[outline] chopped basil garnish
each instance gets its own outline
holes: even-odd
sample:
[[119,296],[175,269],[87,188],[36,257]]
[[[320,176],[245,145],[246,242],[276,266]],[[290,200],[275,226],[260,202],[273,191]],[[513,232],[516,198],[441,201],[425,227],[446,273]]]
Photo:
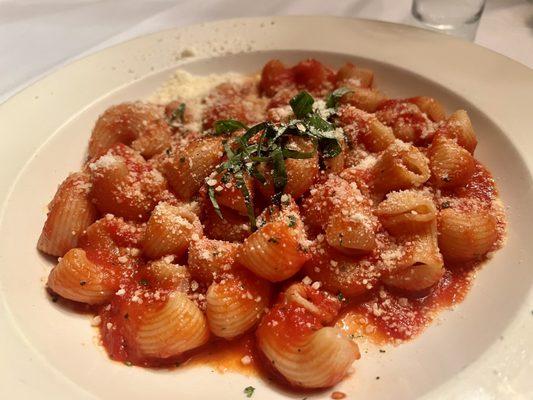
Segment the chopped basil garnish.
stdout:
[[249,128],[241,122],[236,120],[229,119],[227,120],[219,120],[214,123],[214,130],[216,135],[219,135],[232,133],[238,130],[243,129],[247,130]]
[[354,91],[350,89],[345,87],[340,87],[332,92],[327,98],[326,101],[326,107],[329,108],[336,108],[338,104],[338,103],[343,96],[348,93],[352,92]]
[[296,117],[300,119],[305,118],[308,114],[312,113],[312,107],[314,103],[313,97],[306,91],[302,91],[292,98],[289,103]]
[[183,123],[184,121],[184,115],[186,106],[185,103],[180,103],[178,107],[173,111],[168,121],[169,125],[174,126],[178,122]]
[[253,396],[255,389],[253,386],[249,386],[245,388],[244,391],[243,391],[246,396],[246,397],[251,398]]
[[[233,177],[236,186],[241,192],[244,198],[252,230],[257,229],[253,203],[246,182],[251,176],[263,184],[267,184],[267,180],[259,168],[260,164],[270,168],[274,191],[273,202],[279,204],[287,182],[286,159],[306,159],[314,157],[319,148],[324,158],[334,157],[342,151],[334,125],[313,112],[314,99],[310,94],[304,91],[291,98],[290,104],[297,119],[293,120],[286,124],[275,125],[271,122],[263,122],[250,127],[239,121],[233,120],[222,120],[214,123],[214,134],[219,135],[231,133],[242,129],[246,131],[237,138],[223,142],[226,159],[216,167],[216,171],[222,183],[228,183]],[[313,151],[300,151],[290,144],[290,137],[299,137],[307,139],[313,147]],[[216,192],[213,185],[207,185],[208,196],[218,216],[223,218],[221,210],[216,198]],[[206,181],[213,179],[211,175]]]

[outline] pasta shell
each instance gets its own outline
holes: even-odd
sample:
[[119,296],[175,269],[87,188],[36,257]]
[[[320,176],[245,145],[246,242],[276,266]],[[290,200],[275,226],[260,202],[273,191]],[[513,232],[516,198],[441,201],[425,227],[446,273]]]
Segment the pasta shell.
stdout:
[[445,119],[446,115],[443,107],[441,103],[437,100],[431,97],[422,96],[418,96],[406,100],[418,106],[419,109],[423,112],[434,122],[438,122]]
[[338,327],[323,327],[322,321],[332,319],[338,311],[338,301],[326,297],[317,291],[309,288],[302,288],[301,284],[292,286],[287,290],[288,294],[264,317],[256,333],[259,348],[277,371],[292,385],[307,388],[321,388],[333,386],[343,378],[354,361],[360,357],[359,350],[357,344],[348,338]]
[[439,233],[438,240],[439,246],[446,260],[457,261],[464,261],[478,259],[490,251],[497,238],[496,218],[487,211],[461,211],[450,208],[439,211],[438,224]]
[[374,260],[366,257],[360,258],[356,258],[338,253],[329,246],[322,243],[313,253],[312,258],[305,264],[304,268],[305,274],[313,280],[321,283],[321,287],[333,294],[341,293],[345,297],[356,297],[374,288],[379,281],[381,276],[380,269],[376,264]]
[[165,288],[175,290],[180,292],[187,293],[190,287],[190,274],[185,266],[173,264],[165,259],[149,262],[144,271],[150,279],[156,282],[158,288]]
[[218,216],[209,200],[204,201],[202,219],[205,235],[213,239],[232,242],[241,242],[251,234],[251,226],[248,217],[243,216],[232,210],[221,207],[221,212],[224,218],[222,219]]
[[466,149],[469,153],[473,154],[477,145],[477,138],[467,112],[463,110],[459,110],[455,112],[440,126],[435,135],[437,137],[445,137],[456,141],[458,145]]
[[205,316],[193,301],[189,300],[186,294],[178,292],[173,292],[164,305],[153,309],[147,309],[141,317],[135,335],[135,342],[140,353],[146,357],[165,358],[176,356],[205,344],[209,338],[209,332]]
[[351,63],[346,63],[337,71],[336,78],[336,83],[337,87],[371,87],[374,79],[374,74],[372,70],[357,67]]
[[202,235],[202,226],[197,216],[186,208],[173,206],[166,203],[160,203],[155,208],[147,224],[146,231],[142,244],[145,255],[150,258],[155,259],[171,254],[181,257],[187,249],[191,240],[198,240]]
[[452,188],[465,185],[471,179],[476,167],[474,158],[465,148],[461,147],[456,143],[449,139],[438,137],[433,142],[429,149],[428,155],[432,178],[434,185],[441,188]]
[[343,210],[345,212],[335,212],[330,218],[326,227],[325,234],[328,244],[340,251],[347,254],[362,254],[370,252],[376,248],[376,236],[375,232],[376,226],[373,215],[369,212],[354,210],[350,212]]
[[241,273],[212,284],[209,288],[206,295],[207,305],[207,319],[211,332],[217,336],[227,339],[232,339],[248,331],[259,322],[262,315],[269,302],[269,294],[270,290],[269,283],[251,276],[247,277]]
[[376,214],[385,228],[394,236],[399,237],[408,234],[415,234],[426,227],[428,223],[432,223],[436,218],[436,207],[431,197],[421,192],[412,190],[393,192],[388,194],[386,199],[379,204],[376,210]]
[[93,129],[89,144],[89,158],[98,157],[106,153],[110,148],[119,143],[130,145],[146,157],[150,157],[162,151],[170,145],[171,129],[163,117],[163,109],[157,105],[139,102],[124,103],[110,107],[99,117]]
[[442,277],[444,272],[442,256],[437,245],[437,240],[436,223],[434,222],[426,227],[425,231],[421,231],[416,235],[412,237],[405,237],[406,249],[404,257],[398,262],[397,271],[393,272],[389,275],[383,277],[383,282],[389,286],[408,291],[418,292],[429,288],[437,283]]
[[91,198],[100,212],[109,213],[135,221],[145,221],[167,187],[166,181],[158,171],[150,167],[139,154],[127,146],[120,144],[110,149],[105,155],[89,165],[92,182]]
[[361,209],[361,204],[369,201],[363,195],[355,182],[350,182],[336,175],[330,175],[327,180],[314,186],[310,191],[310,195],[305,198],[302,203],[303,214],[306,224],[314,228],[318,228],[325,229],[331,217],[334,213],[341,213],[347,210],[357,210]]
[[71,175],[62,183],[49,206],[49,212],[37,245],[38,249],[48,254],[56,256],[62,256],[71,249],[77,246],[79,239],[88,226],[96,220],[97,216],[97,212],[88,195],[91,186],[87,175],[82,173],[76,173]]
[[191,242],[188,254],[188,268],[193,278],[201,282],[208,284],[212,283],[214,279],[220,278],[226,274],[230,273],[234,268],[234,266],[240,244],[210,239],[206,238],[199,239],[201,240]]
[[193,196],[197,194],[205,179],[213,170],[218,164],[222,158],[223,152],[223,147],[219,138],[202,138],[197,140],[193,141],[183,148],[175,151],[163,166],[164,174],[168,181],[175,195],[182,200],[190,200]]
[[103,267],[88,260],[85,251],[81,249],[76,248],[69,250],[49,274],[47,286],[62,297],[71,300],[88,304],[102,304],[108,302],[118,288],[118,283],[116,277],[108,270]]
[[392,129],[388,127],[378,120],[376,116],[354,107],[344,107],[339,110],[338,120],[340,125],[352,144],[359,143],[364,144],[367,149],[372,152],[378,152],[384,150],[396,140]]
[[287,212],[279,212],[275,215],[275,219],[267,222],[245,240],[238,254],[238,262],[260,277],[272,282],[282,281],[294,275],[309,258],[305,243],[306,242],[305,233],[295,204],[295,209],[287,209]]
[[308,255],[303,251],[301,246],[302,240],[291,233],[291,229],[287,226],[286,222],[280,221],[274,221],[262,227],[247,238],[244,242],[238,254],[238,261],[257,275],[272,282],[282,281],[292,276],[298,271],[308,258]]
[[372,169],[374,178],[373,182],[374,190],[378,193],[387,193],[394,190],[407,189],[420,186],[428,180],[430,176],[430,172],[428,164],[428,159],[415,147],[399,141],[397,141],[386,150],[382,154]]
[[370,88],[366,88],[350,87],[351,91],[343,96],[341,100],[341,104],[348,104],[353,106],[359,109],[369,112],[375,112],[381,102],[385,100],[386,98],[381,92],[376,89]]

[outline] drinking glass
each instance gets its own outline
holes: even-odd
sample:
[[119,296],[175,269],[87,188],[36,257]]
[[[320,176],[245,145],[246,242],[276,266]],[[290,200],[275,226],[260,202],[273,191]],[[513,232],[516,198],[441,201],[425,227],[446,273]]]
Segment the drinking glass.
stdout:
[[431,29],[458,36],[465,38],[469,40],[474,40],[479,21],[484,9],[486,0],[413,0],[412,7],[412,16],[423,24]]

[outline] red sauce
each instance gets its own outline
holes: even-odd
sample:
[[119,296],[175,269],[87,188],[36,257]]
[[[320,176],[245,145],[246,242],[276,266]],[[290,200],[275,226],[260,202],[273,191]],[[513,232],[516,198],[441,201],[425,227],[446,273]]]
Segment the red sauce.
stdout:
[[392,343],[412,339],[423,331],[435,317],[438,311],[456,304],[463,300],[470,286],[472,274],[476,266],[462,267],[446,270],[445,274],[438,284],[422,297],[407,297],[407,295],[382,288],[376,290],[369,299],[359,302],[351,302],[346,308],[341,321],[355,336],[363,335],[378,343]]

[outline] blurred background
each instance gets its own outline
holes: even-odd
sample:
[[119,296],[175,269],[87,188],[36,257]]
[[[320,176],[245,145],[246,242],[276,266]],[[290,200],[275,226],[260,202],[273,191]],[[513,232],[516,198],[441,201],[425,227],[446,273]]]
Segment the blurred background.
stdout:
[[529,0],[425,0],[190,0],[167,1],[155,0],[0,0],[0,103],[39,77],[73,60],[110,45],[150,32],[212,20],[240,17],[278,15],[330,15],[373,19],[420,26],[430,29],[439,29],[489,48],[533,68],[533,2]]

